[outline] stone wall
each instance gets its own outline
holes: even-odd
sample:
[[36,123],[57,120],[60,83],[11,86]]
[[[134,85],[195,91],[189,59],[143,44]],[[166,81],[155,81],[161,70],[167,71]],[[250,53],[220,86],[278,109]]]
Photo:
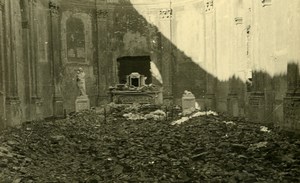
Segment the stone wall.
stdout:
[[[161,7],[163,3],[172,10],[171,31],[171,36],[164,36],[172,42],[173,68],[174,73],[173,86],[173,92],[176,102],[180,97],[184,89],[191,90],[195,95],[202,108],[211,108],[220,112],[226,112],[234,116],[246,117],[253,121],[271,123],[290,129],[297,128],[298,117],[297,113],[298,99],[297,92],[289,92],[288,85],[295,82],[296,75],[300,72],[295,69],[288,69],[291,63],[299,64],[300,57],[299,53],[300,43],[299,39],[300,27],[298,23],[300,14],[298,1],[294,0],[288,3],[281,1],[270,0],[266,1],[252,1],[240,0],[218,1],[209,0],[197,1],[193,0],[173,1],[169,4],[162,0],[155,3]],[[156,26],[158,30],[164,34],[163,27],[156,21],[151,21],[151,13],[143,11],[138,2],[133,5],[143,17]],[[298,88],[297,83],[291,88]]]
[[75,79],[75,69],[82,67],[86,74],[87,93],[91,101],[91,107],[109,102],[107,94],[108,88],[118,83],[118,59],[126,57],[150,57],[153,74],[151,80],[163,90],[165,104],[180,104],[180,99],[184,90],[190,90],[195,96],[202,109],[210,109],[236,116],[246,117],[254,121],[274,123],[288,129],[299,129],[299,99],[300,25],[300,1],[292,0],[288,2],[271,0],[261,1],[233,0],[224,1],[210,0],[183,0],[179,1],[159,0],[148,1],[140,0],[70,0],[66,1],[54,0],[20,0],[16,1],[0,0],[0,76],[0,126],[16,125],[24,121],[54,116],[60,117],[75,110],[74,102],[78,92]]

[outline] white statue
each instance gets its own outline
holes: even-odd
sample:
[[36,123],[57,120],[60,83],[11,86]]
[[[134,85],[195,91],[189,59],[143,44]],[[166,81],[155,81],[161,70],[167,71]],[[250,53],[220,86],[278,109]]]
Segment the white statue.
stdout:
[[80,68],[82,67],[78,68],[77,72],[77,76],[76,80],[77,82],[77,86],[80,92],[80,96],[86,96],[86,92],[85,79],[85,74],[82,68]]

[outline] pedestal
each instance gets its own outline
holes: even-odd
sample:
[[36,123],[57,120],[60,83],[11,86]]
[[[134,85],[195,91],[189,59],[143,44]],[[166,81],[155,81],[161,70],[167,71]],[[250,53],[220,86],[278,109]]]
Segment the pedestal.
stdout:
[[16,126],[21,124],[22,115],[22,111],[20,106],[20,102],[19,98],[7,98],[6,101],[6,118],[7,126]]
[[63,98],[61,97],[54,97],[53,101],[54,115],[52,115],[56,118],[63,118],[65,116],[64,111],[64,105]]
[[90,109],[90,101],[87,95],[85,96],[78,96],[76,99],[75,104],[75,108],[76,112],[79,112],[83,110],[86,110]]
[[42,108],[41,110],[42,106],[42,102],[41,98],[37,97],[32,97],[31,112],[31,119],[29,120],[39,120],[43,119],[42,110],[41,112]]
[[182,99],[182,107],[183,113],[186,113],[187,111],[191,112],[195,111],[195,102],[196,104],[195,96],[191,93],[184,93]]

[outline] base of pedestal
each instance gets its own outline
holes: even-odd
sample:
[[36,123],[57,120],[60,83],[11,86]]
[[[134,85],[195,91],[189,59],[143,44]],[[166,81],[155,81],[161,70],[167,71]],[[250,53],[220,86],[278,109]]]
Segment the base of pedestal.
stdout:
[[6,101],[6,125],[9,126],[16,126],[21,124],[22,118],[22,112],[20,104],[20,100],[17,98],[7,98]]
[[90,101],[88,97],[89,96],[79,96],[76,98],[75,105],[75,111],[78,112],[83,111],[81,110],[86,110],[90,109]]
[[62,99],[62,97],[55,97],[53,102],[54,114],[53,116],[56,118],[61,118],[65,117],[64,107],[64,103]]
[[33,97],[32,99],[32,103],[30,109],[31,109],[30,114],[30,120],[39,120],[43,119],[42,112],[42,102],[41,98],[37,97]]

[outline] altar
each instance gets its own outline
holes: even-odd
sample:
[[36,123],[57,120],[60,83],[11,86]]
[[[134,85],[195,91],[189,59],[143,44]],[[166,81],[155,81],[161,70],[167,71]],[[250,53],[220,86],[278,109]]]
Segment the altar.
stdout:
[[126,84],[118,84],[114,87],[111,87],[109,93],[110,97],[110,101],[115,103],[122,104],[131,104],[135,103],[144,104],[161,104],[162,102],[162,92],[152,84],[148,85],[145,84],[145,81],[147,78],[140,74],[136,72],[134,72],[129,75],[128,75],[126,80],[127,80]]

